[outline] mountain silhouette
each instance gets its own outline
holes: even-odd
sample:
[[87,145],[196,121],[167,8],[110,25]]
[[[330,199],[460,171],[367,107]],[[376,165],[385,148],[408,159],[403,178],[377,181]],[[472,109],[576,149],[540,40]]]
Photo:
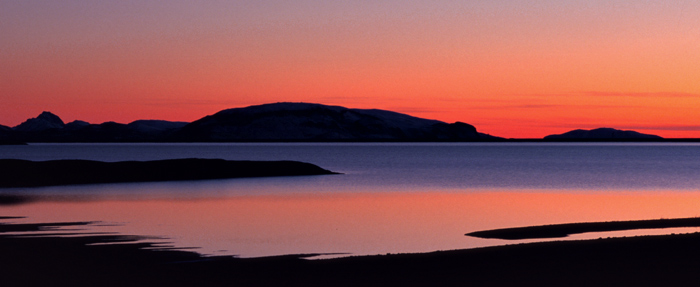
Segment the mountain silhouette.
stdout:
[[57,116],[49,112],[43,111],[37,118],[33,118],[29,119],[17,126],[12,129],[22,132],[38,132],[47,130],[52,129],[60,129],[65,126],[64,122]]
[[[29,119],[14,128],[0,126],[0,143],[45,142],[286,142],[325,142],[344,141],[348,142],[379,141],[433,142],[448,141],[464,142],[477,141],[508,141],[505,139],[478,132],[474,126],[462,122],[448,123],[436,120],[425,119],[391,111],[375,109],[352,109],[344,107],[309,103],[295,103],[283,102],[223,110],[190,123],[159,120],[139,120],[126,124],[111,122],[93,124],[78,120],[65,124],[61,118],[49,112],[42,112],[38,117]],[[629,141],[665,140],[659,136],[624,130],[609,128],[600,128],[591,130],[574,130],[561,134],[549,135],[536,141]]]
[[599,129],[587,130],[579,129],[570,131],[562,134],[550,135],[543,138],[546,140],[615,140],[619,139],[623,140],[628,139],[663,139],[661,136],[640,133],[635,131],[612,129],[614,128],[597,128]]
[[450,124],[435,120],[424,119],[390,111],[374,109],[351,109],[343,107],[308,103],[275,103],[241,108],[227,109],[190,123],[158,120],[139,120],[126,124],[111,122],[93,124],[83,121],[74,121],[66,124],[57,116],[49,112],[43,112],[36,118],[32,118],[13,128],[0,128],[0,140],[18,142],[221,142],[254,141],[491,141],[504,139],[477,132],[474,126],[460,122]]
[[175,131],[189,123],[185,122],[173,122],[157,120],[140,120],[127,124],[112,122],[107,122],[100,124],[91,124],[87,122],[77,120],[66,124],[57,116],[49,112],[43,112],[36,118],[32,118],[13,128],[0,128],[0,141],[13,143],[18,142],[138,142],[163,141]]

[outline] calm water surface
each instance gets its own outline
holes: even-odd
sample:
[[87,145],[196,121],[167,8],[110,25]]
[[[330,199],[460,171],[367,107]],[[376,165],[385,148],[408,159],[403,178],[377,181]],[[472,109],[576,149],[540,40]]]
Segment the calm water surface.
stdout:
[[[152,183],[113,184],[11,189],[0,189],[0,195],[22,196],[19,202],[0,205],[0,216],[27,216],[15,222],[73,221],[101,221],[89,231],[107,231],[160,237],[178,247],[196,247],[204,254],[233,254],[245,257],[297,253],[338,253],[367,254],[432,251],[504,244],[512,241],[465,238],[465,233],[484,229],[583,221],[627,220],[700,216],[700,144],[564,144],[521,143],[399,144],[298,144],[42,144],[0,147],[0,157],[36,160],[67,159],[87,159],[109,161],[185,158],[220,158],[234,160],[295,160],[308,162],[345,174],[339,175]],[[579,235],[574,239],[640,234],[636,232]],[[685,230],[660,230],[651,233],[689,232]]]

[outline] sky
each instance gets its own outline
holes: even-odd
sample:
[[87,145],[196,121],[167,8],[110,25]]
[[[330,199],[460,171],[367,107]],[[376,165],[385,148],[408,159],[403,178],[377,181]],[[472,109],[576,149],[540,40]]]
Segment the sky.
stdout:
[[613,127],[672,137],[700,137],[700,16],[700,1],[596,0],[489,1],[473,0],[359,0],[351,1],[291,0],[248,0],[208,1],[164,0],[78,1],[0,0],[0,125],[13,126],[49,110],[66,121],[79,120],[97,123],[112,121],[126,123],[139,119],[192,121],[225,109],[277,102],[307,102],[358,108],[379,108],[447,122],[462,121],[473,125],[481,132],[509,138],[535,138],[580,128]]

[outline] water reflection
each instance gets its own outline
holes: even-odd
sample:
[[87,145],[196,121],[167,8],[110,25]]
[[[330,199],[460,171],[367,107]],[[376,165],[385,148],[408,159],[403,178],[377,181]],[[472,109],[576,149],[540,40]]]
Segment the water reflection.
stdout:
[[[235,194],[208,190],[196,197],[190,185],[186,194],[152,192],[136,198],[129,195],[89,196],[70,187],[74,192],[35,192],[23,194],[4,192],[0,200],[0,216],[28,216],[20,221],[38,222],[100,221],[107,224],[91,227],[97,231],[115,231],[124,234],[165,237],[177,247],[200,247],[199,251],[206,254],[231,254],[246,257],[298,253],[337,253],[370,254],[433,251],[515,243],[513,241],[491,240],[466,237],[465,233],[480,230],[520,226],[595,221],[633,220],[700,216],[700,194],[693,192],[664,191],[652,192],[592,192],[512,190],[504,191],[479,190],[406,192],[344,192],[324,193],[293,190],[288,192]],[[608,237],[604,234],[586,234],[574,238],[589,238]],[[628,235],[640,234],[639,230],[623,234]],[[118,187],[105,185],[106,189]],[[683,232],[676,230],[660,232]]]

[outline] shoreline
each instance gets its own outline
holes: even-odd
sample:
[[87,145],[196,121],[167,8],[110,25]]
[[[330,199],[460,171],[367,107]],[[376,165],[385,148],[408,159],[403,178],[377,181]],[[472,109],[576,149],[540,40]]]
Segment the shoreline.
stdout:
[[200,140],[102,140],[92,141],[70,140],[22,141],[11,139],[6,139],[0,140],[0,144],[19,145],[46,144],[126,144],[130,143],[137,144],[171,144],[224,143],[448,143],[452,142],[456,143],[483,142],[539,142],[616,142],[627,143],[642,142],[660,143],[667,142],[700,142],[700,138],[591,138],[505,138],[500,137],[496,138],[466,139],[355,139],[238,139],[218,140],[214,139]]
[[[215,286],[227,284],[237,286],[499,286],[674,286],[700,283],[700,276],[696,275],[700,262],[700,233],[587,240],[528,243],[468,249],[409,254],[393,254],[310,260],[303,259],[317,254],[288,255],[254,258],[239,258],[227,256],[206,257],[195,252],[178,250],[148,242],[138,236],[106,234],[76,234],[74,229],[83,226],[85,222],[62,222],[13,227],[27,233],[19,235],[6,234],[0,229],[0,275],[11,286],[43,286],[60,285],[83,286]],[[46,235],[30,234],[34,230],[45,230],[53,226],[71,227],[72,236],[62,237],[58,230]],[[14,225],[0,222],[0,228]]]

